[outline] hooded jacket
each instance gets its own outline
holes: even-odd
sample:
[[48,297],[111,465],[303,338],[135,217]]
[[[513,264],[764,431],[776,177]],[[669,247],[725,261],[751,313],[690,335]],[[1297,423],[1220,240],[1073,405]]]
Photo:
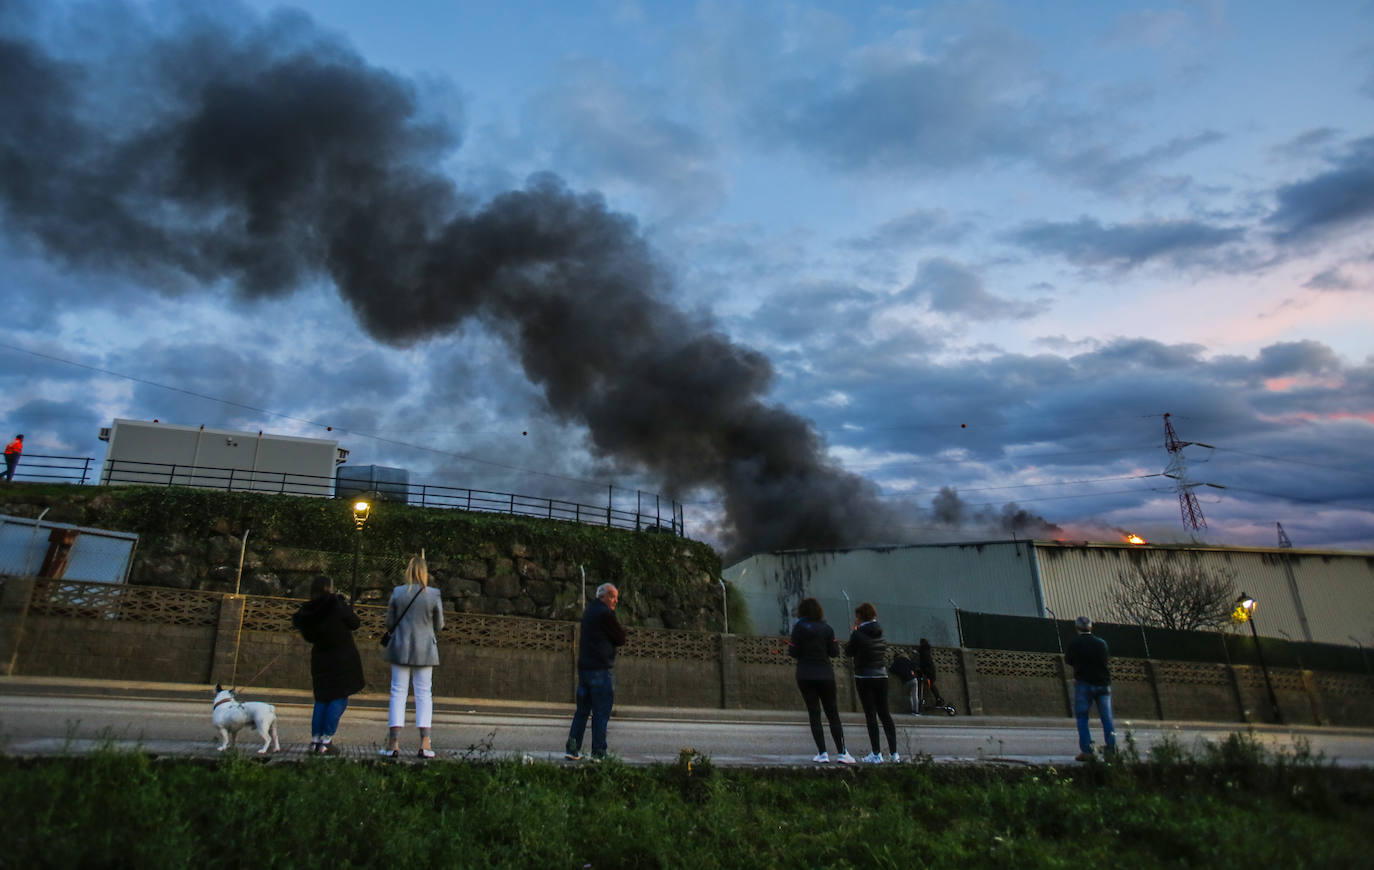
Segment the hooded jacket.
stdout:
[[314,699],[318,702],[327,702],[351,695],[362,690],[366,684],[361,660],[353,638],[353,631],[359,627],[359,619],[345,599],[336,593],[310,600],[301,606],[292,617],[292,622],[306,641],[312,644],[311,659],[311,671]]
[[845,648],[845,653],[853,659],[855,677],[886,677],[885,661],[887,644],[883,637],[882,628],[875,619],[861,624],[853,630]]

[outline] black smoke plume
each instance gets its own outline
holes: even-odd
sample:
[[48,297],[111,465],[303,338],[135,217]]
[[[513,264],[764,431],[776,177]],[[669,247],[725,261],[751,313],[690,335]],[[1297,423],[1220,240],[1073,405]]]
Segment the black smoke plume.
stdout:
[[467,318],[479,318],[505,337],[556,415],[585,423],[595,452],[648,469],[674,497],[705,488],[722,493],[727,520],[723,541],[732,552],[890,542],[898,533],[873,484],[826,461],[822,441],[809,422],[764,400],[774,372],[762,354],[732,342],[705,315],[689,314],[669,301],[673,288],[630,217],[610,211],[600,196],[573,192],[552,175],[534,176],[526,186],[478,203],[437,169],[461,142],[452,126],[428,114],[414,84],[369,64],[298,12],[259,17],[233,6],[162,7],[156,26],[132,7],[104,4],[81,7],[83,20],[43,31],[68,35],[76,48],[24,25],[38,7],[0,0],[0,213],[11,235],[27,237],[70,265],[128,275],[175,293],[224,282],[249,296],[283,294],[326,276],[374,337],[397,346],[446,334]]
[[1063,531],[1061,527],[1036,514],[1031,513],[1013,502],[1004,503],[998,512],[986,506],[976,510],[964,502],[953,487],[943,486],[931,500],[931,512],[934,520],[938,525],[950,530],[964,529],[979,534],[1001,535],[1007,533],[1021,537],[1059,537]]

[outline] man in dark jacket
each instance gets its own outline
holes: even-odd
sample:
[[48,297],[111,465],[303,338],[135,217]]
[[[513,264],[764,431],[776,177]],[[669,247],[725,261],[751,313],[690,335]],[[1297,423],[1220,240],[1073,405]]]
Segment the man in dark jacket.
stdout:
[[1065,662],[1073,667],[1075,678],[1075,692],[1074,707],[1079,738],[1080,752],[1074,760],[1082,762],[1094,760],[1093,747],[1089,726],[1090,707],[1096,702],[1103,729],[1107,755],[1114,755],[1116,747],[1112,713],[1108,646],[1104,640],[1092,634],[1093,623],[1089,617],[1080,616],[1074,621],[1078,634],[1065,651]]
[[592,728],[592,760],[603,760],[607,752],[607,728],[614,701],[614,681],[613,666],[617,648],[626,642],[626,633],[614,614],[619,596],[617,586],[605,582],[596,589],[596,599],[587,606],[581,621],[578,663],[579,682],[576,694],[577,705],[565,749],[565,759],[579,761],[587,722],[590,716]]

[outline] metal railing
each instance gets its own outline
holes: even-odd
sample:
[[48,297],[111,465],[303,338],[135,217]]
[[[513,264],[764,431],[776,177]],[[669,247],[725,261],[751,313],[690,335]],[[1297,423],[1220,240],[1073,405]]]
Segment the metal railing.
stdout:
[[22,480],[56,482],[68,482],[85,484],[91,481],[92,458],[36,454],[26,452],[22,455],[15,472],[15,480]]
[[[420,507],[454,509],[569,521],[582,524],[682,535],[686,534],[681,503],[635,490],[633,510],[626,503],[629,491],[608,485],[606,503],[594,505],[560,499],[442,485],[373,482],[370,490],[384,499]],[[16,471],[16,480],[112,485],[181,486],[236,492],[250,492],[321,497],[336,497],[336,478],[329,476],[113,459],[103,463],[98,482],[93,479],[91,458],[25,455]],[[365,482],[344,480],[344,494],[359,492]]]

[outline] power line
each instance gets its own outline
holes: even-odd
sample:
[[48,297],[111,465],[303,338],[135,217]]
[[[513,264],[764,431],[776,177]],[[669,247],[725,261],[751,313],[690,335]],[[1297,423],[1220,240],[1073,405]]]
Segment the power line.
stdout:
[[343,433],[393,446],[411,449],[451,458],[455,458],[502,469],[585,485],[606,486],[605,481],[594,481],[501,463],[466,454],[416,444],[291,415],[186,389],[13,345],[0,341],[2,348],[106,375],[205,400],[315,427],[326,431]]

